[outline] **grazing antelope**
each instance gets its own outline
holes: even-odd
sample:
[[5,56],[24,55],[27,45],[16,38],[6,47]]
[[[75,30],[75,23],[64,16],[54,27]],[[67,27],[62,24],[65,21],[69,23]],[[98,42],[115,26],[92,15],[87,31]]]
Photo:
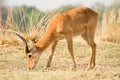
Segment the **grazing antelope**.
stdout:
[[47,63],[47,66],[45,67],[50,67],[50,66],[55,49],[55,48],[57,44],[58,40],[64,39],[65,38],[67,42],[68,46],[68,51],[69,51],[72,58],[73,64],[73,68],[76,68],[76,64],[74,55],[73,50],[73,36],[81,35],[87,42],[90,47],[92,48],[92,52],[90,62],[89,69],[91,69],[95,67],[95,63],[96,49],[96,45],[94,41],[94,37],[96,28],[97,27],[98,19],[98,14],[94,11],[89,8],[85,7],[80,7],[82,8],[75,8],[65,11],[66,12],[56,14],[51,20],[47,26],[46,31],[39,41],[36,43],[35,44],[33,48],[29,50],[27,42],[21,35],[17,34],[23,41],[25,44],[25,50],[26,54],[28,57],[28,67],[29,69],[33,69],[37,63],[42,52],[51,44],[52,46],[52,52]]

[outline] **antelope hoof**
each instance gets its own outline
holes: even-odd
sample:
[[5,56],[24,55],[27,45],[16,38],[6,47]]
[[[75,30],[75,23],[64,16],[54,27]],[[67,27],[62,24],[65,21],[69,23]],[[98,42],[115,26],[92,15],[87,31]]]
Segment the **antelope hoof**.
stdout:
[[90,70],[95,68],[95,66],[89,66],[85,69],[88,70]]
[[27,68],[27,71],[29,71],[33,70],[33,68]]

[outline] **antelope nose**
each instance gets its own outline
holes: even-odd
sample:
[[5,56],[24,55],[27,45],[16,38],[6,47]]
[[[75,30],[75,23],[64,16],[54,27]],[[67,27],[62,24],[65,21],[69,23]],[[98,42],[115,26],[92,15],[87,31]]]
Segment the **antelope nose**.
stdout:
[[27,69],[32,70],[36,67],[32,66],[34,67],[30,67]]
[[32,70],[34,68],[29,68],[27,69]]

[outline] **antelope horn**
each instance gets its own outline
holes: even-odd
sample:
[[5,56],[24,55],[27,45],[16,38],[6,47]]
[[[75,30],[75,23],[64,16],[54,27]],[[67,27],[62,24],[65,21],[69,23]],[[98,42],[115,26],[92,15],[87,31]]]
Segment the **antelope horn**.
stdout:
[[24,39],[26,38],[24,38],[20,35],[17,33],[15,34],[20,38],[21,38],[25,45],[25,52],[28,53],[29,53],[28,45],[26,40]]

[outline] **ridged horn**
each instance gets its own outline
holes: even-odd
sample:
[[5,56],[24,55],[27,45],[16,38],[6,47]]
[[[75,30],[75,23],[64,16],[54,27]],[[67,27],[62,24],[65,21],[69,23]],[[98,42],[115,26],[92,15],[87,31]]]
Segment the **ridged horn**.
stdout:
[[23,43],[24,41],[25,47],[25,52],[28,53],[29,51],[28,45],[26,40],[24,39],[26,38],[24,38],[20,35],[17,33],[16,34],[21,40],[22,38]]

